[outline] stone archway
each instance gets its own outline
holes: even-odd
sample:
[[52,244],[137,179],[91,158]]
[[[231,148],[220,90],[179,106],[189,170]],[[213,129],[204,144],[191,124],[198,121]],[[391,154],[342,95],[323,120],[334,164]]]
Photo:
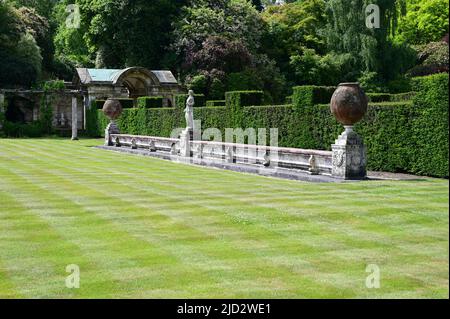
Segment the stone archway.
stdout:
[[126,87],[129,92],[129,97],[135,99],[139,97],[151,95],[154,87],[160,87],[160,83],[157,77],[150,71],[144,68],[136,67],[131,67],[133,68],[128,68],[120,72],[114,77],[113,81],[113,85]]

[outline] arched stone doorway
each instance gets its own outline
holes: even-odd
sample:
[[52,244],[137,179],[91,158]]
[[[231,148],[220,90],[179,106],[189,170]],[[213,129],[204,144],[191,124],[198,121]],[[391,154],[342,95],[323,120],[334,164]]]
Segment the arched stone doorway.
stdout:
[[159,87],[160,85],[158,78],[154,74],[148,70],[144,68],[136,67],[131,67],[133,68],[128,68],[116,74],[112,82],[116,86],[122,86],[127,88],[129,93],[129,97],[135,99],[139,97],[152,95],[153,89]]

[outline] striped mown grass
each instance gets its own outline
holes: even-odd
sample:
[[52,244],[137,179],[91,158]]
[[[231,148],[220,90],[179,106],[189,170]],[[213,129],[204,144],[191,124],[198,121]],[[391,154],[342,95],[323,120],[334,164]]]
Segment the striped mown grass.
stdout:
[[[434,298],[448,298],[449,184],[446,180],[422,179],[411,181],[378,181],[338,184],[315,184],[275,179],[184,165],[160,160],[110,152],[92,148],[99,140],[71,141],[56,139],[16,140],[2,139],[0,143],[0,298]],[[66,267],[69,263],[79,265],[81,272],[81,289],[69,289],[65,287]],[[377,264],[381,271],[381,289],[366,288],[366,267],[370,264]]]

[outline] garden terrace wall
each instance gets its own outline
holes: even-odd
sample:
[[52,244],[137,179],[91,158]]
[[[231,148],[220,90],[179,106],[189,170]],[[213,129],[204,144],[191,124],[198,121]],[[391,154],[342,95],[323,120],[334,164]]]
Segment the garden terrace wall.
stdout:
[[[368,149],[368,169],[395,172],[403,172],[448,178],[448,74],[440,74],[414,80],[414,89],[417,93],[413,99],[399,102],[370,103],[367,114],[362,122],[358,123],[355,128],[363,137]],[[331,145],[344,129],[330,113],[328,102],[318,104],[313,101],[325,101],[332,90],[328,88],[318,89],[310,87],[300,89],[294,88],[293,105],[269,106],[255,106],[243,107],[239,105],[220,107],[199,107],[194,110],[195,120],[202,120],[202,128],[218,128],[224,136],[225,128],[230,127],[279,129],[279,146],[309,149],[330,150]],[[183,108],[162,108],[160,109],[127,109],[118,121],[122,133],[127,134],[169,137],[173,129],[185,126]],[[101,113],[90,111],[94,120],[87,121],[92,127],[90,131],[98,135],[102,134],[108,122]]]

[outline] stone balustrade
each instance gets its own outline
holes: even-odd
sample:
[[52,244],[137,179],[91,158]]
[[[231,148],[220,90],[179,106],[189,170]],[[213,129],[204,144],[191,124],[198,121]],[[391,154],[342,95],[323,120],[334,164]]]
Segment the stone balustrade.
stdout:
[[[205,141],[189,141],[192,158],[216,161],[222,161],[226,163],[232,163],[274,168],[278,167],[308,172],[315,175],[331,175],[332,171],[332,152],[291,148],[276,147],[255,145],[239,144]],[[128,147],[134,149],[145,149],[151,152],[157,152],[170,155],[180,155],[181,146],[180,139],[145,136],[128,135],[120,134],[111,134],[111,139],[114,145],[118,147]]]

